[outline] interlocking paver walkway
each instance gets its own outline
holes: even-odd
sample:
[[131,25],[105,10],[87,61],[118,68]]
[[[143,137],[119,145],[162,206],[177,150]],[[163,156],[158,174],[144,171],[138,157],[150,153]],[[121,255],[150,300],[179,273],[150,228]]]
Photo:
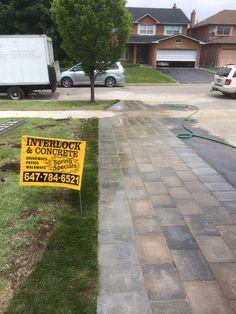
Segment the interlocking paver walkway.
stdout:
[[154,313],[163,314],[168,313],[179,314],[192,313],[220,314],[235,313],[236,309],[236,193],[235,189],[194,151],[172,133],[159,121],[154,112],[148,111],[142,104],[139,112],[139,104],[130,104],[130,111],[126,111],[115,117],[101,119],[99,129],[99,244],[100,290],[97,309],[97,314],[139,314]]

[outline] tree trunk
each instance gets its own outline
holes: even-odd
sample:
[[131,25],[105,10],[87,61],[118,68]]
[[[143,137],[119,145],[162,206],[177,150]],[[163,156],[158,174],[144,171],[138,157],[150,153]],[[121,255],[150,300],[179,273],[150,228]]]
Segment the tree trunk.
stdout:
[[91,95],[90,100],[91,102],[95,102],[95,79],[94,72],[90,74],[91,91]]

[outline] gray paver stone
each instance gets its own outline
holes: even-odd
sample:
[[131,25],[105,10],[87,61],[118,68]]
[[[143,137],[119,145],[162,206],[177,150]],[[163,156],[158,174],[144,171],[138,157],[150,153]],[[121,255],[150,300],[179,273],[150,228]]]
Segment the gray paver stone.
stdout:
[[234,262],[235,258],[232,252],[225,242],[222,237],[218,236],[200,236],[196,237],[198,243],[207,261],[212,263],[217,262]]
[[183,301],[171,301],[167,302],[152,302],[151,304],[152,310],[152,314],[191,314],[192,312],[190,307],[188,303]]
[[97,306],[97,314],[150,314],[152,313],[151,309],[150,304],[146,295],[145,294],[129,293],[125,293],[127,294],[121,293],[123,294],[100,295],[98,299]]
[[221,234],[228,245],[232,248],[236,248],[236,226],[234,225],[223,225],[221,226],[217,226],[217,228]]
[[236,263],[213,263],[215,264],[211,264],[212,271],[213,271],[225,294],[229,299],[236,299]]
[[162,227],[163,232],[167,242],[167,244],[170,249],[177,250],[188,250],[195,249],[199,248],[195,240],[189,230],[186,226],[175,226],[171,227]]
[[226,299],[220,289],[218,285],[215,281],[195,281],[191,282],[184,282],[184,286],[194,314],[234,314]]
[[146,287],[147,287],[148,295],[151,301],[159,301],[164,300],[168,301],[177,300],[185,300],[185,293],[181,281],[177,272],[172,265],[164,264],[166,265],[144,265],[144,279]]
[[171,252],[178,270],[180,274],[180,276],[183,281],[208,280],[212,280],[215,278],[214,277],[203,255],[202,255],[200,250],[172,250]]
[[207,219],[206,215],[200,214],[196,214],[198,215],[185,216],[185,221],[186,221],[189,228],[194,235],[201,235],[218,236],[219,234],[219,233],[213,224],[209,223],[208,219]]

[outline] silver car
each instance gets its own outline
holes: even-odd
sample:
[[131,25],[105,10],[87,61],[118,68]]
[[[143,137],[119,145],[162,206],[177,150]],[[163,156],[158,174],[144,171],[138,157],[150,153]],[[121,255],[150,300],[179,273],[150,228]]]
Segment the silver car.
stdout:
[[[122,65],[118,62],[116,63],[111,65],[104,74],[97,76],[95,83],[97,85],[104,85],[108,87],[112,87],[125,84],[124,70]],[[68,70],[61,73],[60,85],[66,88],[74,86],[83,85],[90,85],[90,81],[89,77],[85,74],[80,64],[77,64]]]

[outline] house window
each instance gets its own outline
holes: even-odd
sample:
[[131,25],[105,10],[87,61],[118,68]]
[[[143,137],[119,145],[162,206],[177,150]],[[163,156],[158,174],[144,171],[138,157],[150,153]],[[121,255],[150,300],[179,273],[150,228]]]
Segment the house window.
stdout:
[[230,26],[226,25],[220,25],[219,27],[218,25],[217,34],[218,35],[224,35],[222,36],[226,35],[230,35]]
[[182,32],[182,28],[181,26],[173,25],[168,25],[166,26],[165,27],[165,35],[170,36],[180,34]]
[[138,34],[141,35],[155,35],[155,25],[139,25],[138,28]]
[[120,56],[120,60],[129,60],[129,49],[127,46],[122,53],[121,58]]

